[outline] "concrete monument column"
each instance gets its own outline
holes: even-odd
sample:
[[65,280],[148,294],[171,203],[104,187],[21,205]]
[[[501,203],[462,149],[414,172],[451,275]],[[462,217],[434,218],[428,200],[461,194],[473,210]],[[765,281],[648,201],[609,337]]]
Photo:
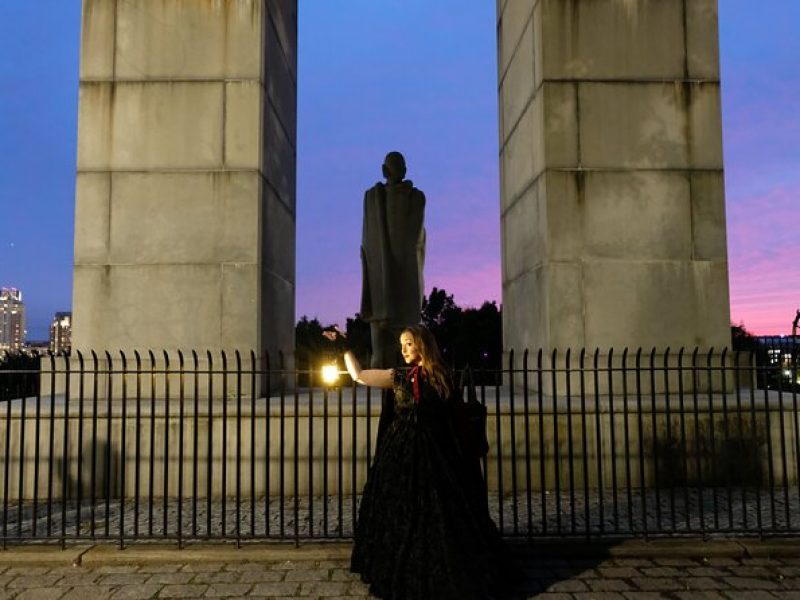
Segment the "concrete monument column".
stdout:
[[287,0],[83,0],[75,239],[73,347],[80,350],[105,349],[289,350],[293,349],[295,278],[295,176],[297,1]]
[[716,0],[497,0],[499,81],[504,343],[507,349],[643,347],[721,347],[730,345],[729,314]]

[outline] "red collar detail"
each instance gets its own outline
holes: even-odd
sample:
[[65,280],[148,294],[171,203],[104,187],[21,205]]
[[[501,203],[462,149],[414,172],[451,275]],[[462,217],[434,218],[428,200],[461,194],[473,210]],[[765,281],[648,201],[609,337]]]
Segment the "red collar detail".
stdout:
[[408,373],[407,378],[411,381],[412,387],[412,391],[415,403],[420,403],[420,381],[423,375],[423,371],[421,365],[417,365],[412,367]]

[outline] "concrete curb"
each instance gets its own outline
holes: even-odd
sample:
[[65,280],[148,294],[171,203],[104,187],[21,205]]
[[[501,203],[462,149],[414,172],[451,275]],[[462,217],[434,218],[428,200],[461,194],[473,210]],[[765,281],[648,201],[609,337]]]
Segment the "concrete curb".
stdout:
[[208,544],[187,546],[181,550],[174,545],[133,545],[121,550],[115,547],[106,545],[93,547],[81,557],[81,566],[94,566],[114,564],[192,563],[227,562],[259,562],[349,560],[351,551],[351,544],[336,543],[326,544],[320,543],[308,544],[298,547],[293,545],[272,543],[244,545],[238,548],[234,545]]
[[796,538],[784,538],[786,539],[754,540],[743,539],[739,542],[749,557],[779,558],[784,557],[790,558],[795,557],[800,557],[800,539]]
[[[18,545],[0,552],[0,565],[61,565],[94,567],[103,565],[242,562],[293,562],[339,560],[348,560],[352,547],[350,543],[327,543],[315,542],[296,547],[290,544],[272,543],[247,544],[238,548],[231,544],[192,544],[180,549],[175,545],[157,544],[135,544],[121,550],[110,544],[68,546],[64,549],[50,545]],[[705,558],[800,558],[800,538],[762,540],[751,538],[708,540],[682,538],[680,539],[601,541],[572,540],[520,542],[514,541],[509,543],[516,553],[531,557],[552,558],[689,558],[701,560]]]
[[619,558],[691,558],[695,559],[714,558],[763,558],[800,557],[800,538],[792,538],[761,540],[757,538],[739,538],[706,540],[690,538],[677,539],[576,541],[578,540],[533,542],[528,544],[516,543],[519,551],[530,556],[549,557],[594,558],[598,557]]
[[[639,540],[613,541],[562,541],[522,543],[511,544],[520,554],[532,557],[545,558],[661,558],[667,557],[681,558],[726,557],[734,558],[746,556],[744,549],[736,541],[668,540],[649,541]],[[800,541],[798,541],[798,550],[800,553]]]
[[92,567],[104,565],[186,563],[315,561],[332,560],[350,560],[351,543],[313,543],[297,547],[287,544],[270,543],[244,545],[237,549],[234,545],[214,544],[189,545],[180,550],[176,545],[154,544],[131,545],[121,550],[111,544],[68,546],[64,549],[51,545],[27,545],[11,546],[0,552],[0,565],[22,565],[83,566]]
[[76,566],[81,564],[82,556],[94,546],[88,545],[79,545],[69,546],[64,549],[58,546],[44,545],[21,545],[9,547],[5,550],[0,551],[0,565],[6,566],[15,565],[27,565],[31,564],[55,566]]

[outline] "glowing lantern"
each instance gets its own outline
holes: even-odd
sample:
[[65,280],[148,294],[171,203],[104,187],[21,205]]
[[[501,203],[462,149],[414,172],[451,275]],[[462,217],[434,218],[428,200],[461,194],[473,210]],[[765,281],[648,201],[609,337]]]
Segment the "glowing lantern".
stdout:
[[326,385],[334,385],[338,380],[339,376],[339,372],[338,368],[336,364],[329,364],[322,367],[322,379]]

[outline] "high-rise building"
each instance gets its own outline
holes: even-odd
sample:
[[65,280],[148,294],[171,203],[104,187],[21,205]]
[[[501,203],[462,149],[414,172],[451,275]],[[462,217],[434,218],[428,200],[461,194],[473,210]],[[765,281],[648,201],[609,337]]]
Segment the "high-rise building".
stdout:
[[72,312],[56,312],[50,327],[50,341],[49,348],[52,353],[69,352],[71,346],[72,316]]
[[57,313],[50,325],[50,351],[56,354],[60,352],[68,352],[72,346],[72,313]]
[[26,332],[25,327],[25,308],[22,299],[22,295],[21,291],[15,288],[6,288],[4,287],[0,289],[0,350],[19,349],[23,346],[25,339]]

